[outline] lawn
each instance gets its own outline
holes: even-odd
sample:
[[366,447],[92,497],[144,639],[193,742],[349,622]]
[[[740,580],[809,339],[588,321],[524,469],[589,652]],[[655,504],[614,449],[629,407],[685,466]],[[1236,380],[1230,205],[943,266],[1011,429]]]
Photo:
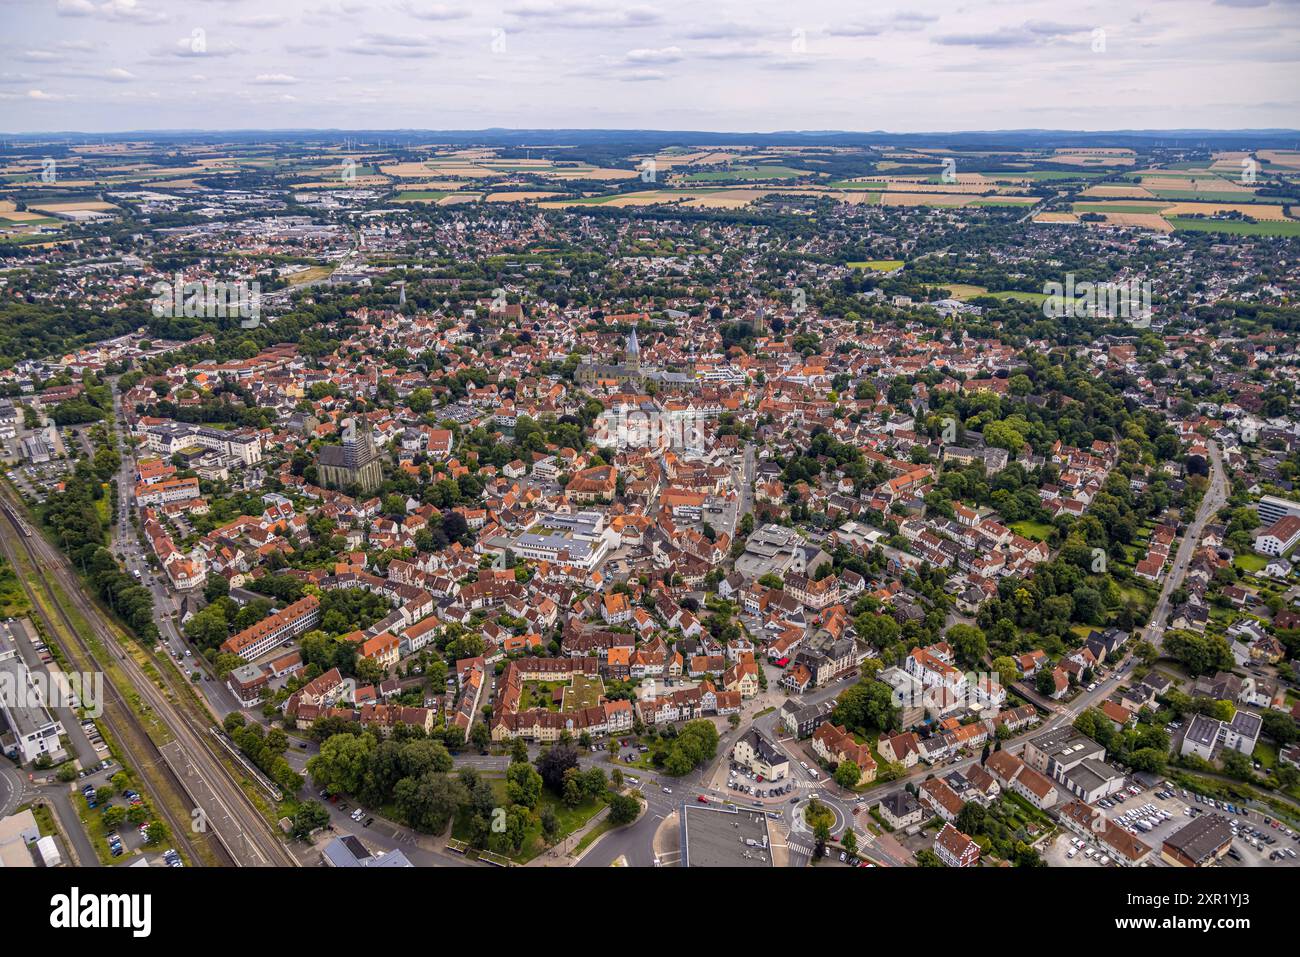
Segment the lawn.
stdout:
[[1053,526],[1047,523],[1026,520],[1022,520],[1009,525],[1012,530],[1023,537],[1036,541],[1046,541],[1053,530]]
[[934,284],[939,287],[947,289],[951,298],[964,301],[983,296],[989,296],[1003,300],[1012,299],[1029,302],[1041,303],[1046,297],[1045,293],[1011,290],[992,292],[983,286],[965,283],[942,282]]
[[1001,300],[1015,300],[1036,303],[1041,303],[1047,298],[1047,294],[1040,292],[1013,290],[988,293],[988,295]]
[[523,685],[519,707],[521,711],[536,708],[542,708],[554,711],[559,709],[559,705],[555,700],[553,696],[554,691],[566,688],[566,684],[562,682],[528,682]]
[[1271,770],[1276,766],[1277,760],[1277,749],[1272,745],[1261,741],[1257,744],[1253,754],[1253,759],[1259,762],[1262,767],[1266,770]]
[[1233,562],[1236,567],[1242,571],[1253,574],[1259,572],[1267,565],[1268,561],[1267,557],[1249,553],[1239,553],[1234,556]]

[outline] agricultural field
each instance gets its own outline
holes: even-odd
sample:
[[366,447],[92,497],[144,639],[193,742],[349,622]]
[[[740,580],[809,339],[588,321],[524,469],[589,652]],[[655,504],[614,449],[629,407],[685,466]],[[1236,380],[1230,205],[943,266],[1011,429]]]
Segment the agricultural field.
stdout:
[[684,174],[682,180],[689,183],[706,182],[742,181],[753,180],[758,181],[780,179],[791,179],[814,175],[808,171],[777,165],[761,165],[750,167],[737,167],[721,170]]
[[901,268],[905,263],[901,260],[871,260],[873,261],[846,262],[846,266],[851,269],[861,269],[865,271],[876,272],[890,272]]
[[1300,236],[1300,221],[1290,220],[1283,222],[1262,221],[1254,223],[1240,220],[1202,219],[1181,216],[1170,219],[1170,224],[1174,229],[1207,232],[1219,232],[1233,235],[1254,236]]

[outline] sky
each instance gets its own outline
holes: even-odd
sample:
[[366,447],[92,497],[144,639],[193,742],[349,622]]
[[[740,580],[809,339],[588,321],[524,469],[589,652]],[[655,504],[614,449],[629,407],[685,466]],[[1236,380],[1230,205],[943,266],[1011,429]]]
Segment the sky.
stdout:
[[0,0],[0,130],[8,132],[307,128],[362,129],[600,128],[728,131],[834,130],[902,132],[1019,129],[1300,128],[1300,0],[1103,0],[1079,3],[917,0],[897,6],[860,0],[445,0]]

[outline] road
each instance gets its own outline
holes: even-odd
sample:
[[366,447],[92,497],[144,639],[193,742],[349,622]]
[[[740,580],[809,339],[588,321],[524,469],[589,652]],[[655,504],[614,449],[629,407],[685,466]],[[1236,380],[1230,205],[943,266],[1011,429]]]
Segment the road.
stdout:
[[241,708],[223,681],[217,681],[214,673],[199,651],[187,642],[178,624],[184,598],[170,588],[165,572],[152,566],[135,527],[130,522],[137,463],[134,447],[126,440],[129,436],[115,380],[113,396],[115,420],[122,455],[117,477],[118,493],[118,514],[111,530],[111,549],[128,572],[134,575],[152,594],[163,647],[176,663],[177,668],[186,675],[198,670],[203,676],[203,681],[195,686],[218,720]]
[[739,475],[735,479],[738,483],[739,502],[737,510],[736,526],[738,526],[744,515],[750,514],[753,510],[754,500],[754,493],[753,489],[756,463],[755,458],[755,447],[753,442],[746,442],[744,446],[742,468]]
[[25,789],[24,773],[17,769],[6,758],[0,758],[0,818],[8,816],[22,803]]
[[1227,500],[1229,488],[1219,449],[1215,442],[1209,441],[1211,473],[1209,483],[1192,523],[1188,527],[1180,544],[1148,624],[1140,636],[1159,649],[1163,640],[1165,623],[1169,614],[1172,594],[1181,587],[1196,547],[1207,523],[1219,510]]

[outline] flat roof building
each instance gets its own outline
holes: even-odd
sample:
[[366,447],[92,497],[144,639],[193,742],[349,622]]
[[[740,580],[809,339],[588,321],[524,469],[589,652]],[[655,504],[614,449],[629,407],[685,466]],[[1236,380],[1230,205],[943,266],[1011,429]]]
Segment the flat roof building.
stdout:
[[760,868],[773,866],[766,814],[760,811],[684,802],[680,810],[679,835],[681,851],[681,867],[727,867]]
[[16,632],[13,624],[7,622],[0,626],[0,715],[5,723],[4,743],[6,751],[11,747],[17,750],[21,763],[30,763],[44,755],[57,762],[67,756],[60,737],[63,732],[62,723],[51,713],[46,700],[18,650]]

